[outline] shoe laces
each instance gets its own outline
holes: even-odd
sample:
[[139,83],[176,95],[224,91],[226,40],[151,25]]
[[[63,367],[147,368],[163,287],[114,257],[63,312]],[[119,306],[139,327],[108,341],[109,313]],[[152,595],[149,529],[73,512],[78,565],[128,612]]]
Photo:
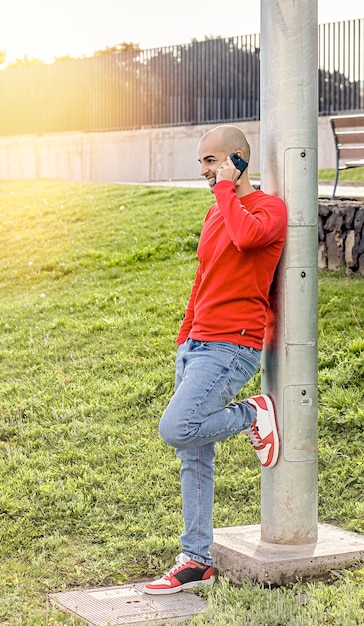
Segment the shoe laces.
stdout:
[[257,449],[261,448],[264,445],[261,438],[259,431],[255,420],[252,425],[247,431],[247,435],[253,447]]
[[184,553],[180,553],[176,558],[176,563],[169,571],[165,573],[163,577],[169,577],[171,576],[179,569],[190,560],[188,558]]

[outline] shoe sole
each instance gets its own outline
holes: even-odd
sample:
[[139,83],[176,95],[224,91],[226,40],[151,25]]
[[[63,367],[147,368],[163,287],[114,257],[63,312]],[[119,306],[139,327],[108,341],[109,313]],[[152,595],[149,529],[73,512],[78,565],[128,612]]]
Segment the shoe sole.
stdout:
[[273,438],[274,446],[274,451],[272,459],[269,465],[264,465],[262,466],[268,469],[271,468],[277,463],[280,449],[280,444],[275,414],[275,410],[274,405],[270,397],[270,396],[263,394],[263,396],[268,408],[268,413],[272,429]]
[[202,585],[204,586],[213,584],[215,580],[214,575],[208,579],[199,581],[194,581],[181,585],[177,587],[165,589],[156,589],[144,588],[143,592],[149,595],[164,595],[176,593],[181,591]]

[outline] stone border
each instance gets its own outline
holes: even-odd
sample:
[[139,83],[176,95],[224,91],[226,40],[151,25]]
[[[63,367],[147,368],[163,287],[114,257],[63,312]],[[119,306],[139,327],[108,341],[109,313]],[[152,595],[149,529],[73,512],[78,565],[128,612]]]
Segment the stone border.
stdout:
[[364,202],[353,200],[326,200],[320,199],[318,205],[318,237],[319,241],[318,256],[318,262],[319,268],[334,271],[339,271],[346,268],[350,272],[357,272],[364,276]]

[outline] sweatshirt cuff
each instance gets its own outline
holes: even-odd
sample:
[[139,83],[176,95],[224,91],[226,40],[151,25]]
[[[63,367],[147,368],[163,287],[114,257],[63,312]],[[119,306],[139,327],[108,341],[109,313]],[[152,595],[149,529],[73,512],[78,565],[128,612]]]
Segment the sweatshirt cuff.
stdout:
[[214,192],[215,190],[216,189],[233,188],[235,191],[235,185],[232,181],[226,180],[222,180],[218,182],[217,182],[214,187]]

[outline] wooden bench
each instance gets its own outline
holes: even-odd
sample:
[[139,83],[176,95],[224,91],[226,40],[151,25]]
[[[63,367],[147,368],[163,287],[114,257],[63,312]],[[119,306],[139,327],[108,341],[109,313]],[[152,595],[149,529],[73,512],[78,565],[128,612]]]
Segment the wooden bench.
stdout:
[[334,199],[340,170],[351,168],[364,166],[364,113],[357,115],[341,115],[330,118],[331,125],[334,136],[336,148],[336,172],[333,193],[331,199]]

